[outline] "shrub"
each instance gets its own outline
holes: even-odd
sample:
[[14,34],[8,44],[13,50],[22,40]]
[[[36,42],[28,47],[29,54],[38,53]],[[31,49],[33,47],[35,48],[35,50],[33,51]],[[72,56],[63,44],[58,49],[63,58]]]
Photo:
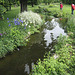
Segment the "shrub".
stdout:
[[20,19],[25,23],[23,24],[29,25],[27,24],[32,23],[35,27],[37,25],[41,25],[42,21],[41,16],[40,18],[40,14],[39,16],[38,14],[31,11],[26,12],[25,10],[24,12],[23,12],[18,15]]
[[49,54],[43,61],[39,60],[37,64],[38,65],[34,65],[32,73],[32,75],[69,75],[66,70],[68,67],[67,65],[63,63],[58,61],[52,57],[49,57]]

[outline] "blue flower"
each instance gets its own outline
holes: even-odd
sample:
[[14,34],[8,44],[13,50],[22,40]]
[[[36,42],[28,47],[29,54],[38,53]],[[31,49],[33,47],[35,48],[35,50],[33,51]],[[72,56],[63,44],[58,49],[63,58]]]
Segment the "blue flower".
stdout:
[[11,25],[12,24],[9,24],[9,28]]
[[15,21],[15,18],[14,19]]
[[26,27],[23,28],[26,29]]
[[16,19],[19,20],[19,18]]
[[17,25],[17,20],[14,21],[15,25]]
[[12,20],[11,22],[13,22]]
[[9,18],[6,19],[9,20]]
[[26,24],[24,28],[25,30],[26,28]]
[[14,21],[15,25],[20,25],[20,22],[16,20]]
[[20,25],[20,22],[17,22],[17,25]]
[[24,23],[22,22],[24,21],[20,20],[21,23]]
[[8,23],[10,22],[9,20]]
[[17,25],[17,23],[14,24]]

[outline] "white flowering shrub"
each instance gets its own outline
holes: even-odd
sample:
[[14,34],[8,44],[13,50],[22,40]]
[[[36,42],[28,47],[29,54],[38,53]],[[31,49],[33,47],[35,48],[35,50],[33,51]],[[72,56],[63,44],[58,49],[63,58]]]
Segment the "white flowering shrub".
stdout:
[[42,21],[41,16],[40,18],[40,14],[39,16],[38,14],[31,11],[25,11],[23,12],[18,15],[20,19],[24,22],[25,25],[27,25],[31,23],[35,26],[36,25],[41,25]]

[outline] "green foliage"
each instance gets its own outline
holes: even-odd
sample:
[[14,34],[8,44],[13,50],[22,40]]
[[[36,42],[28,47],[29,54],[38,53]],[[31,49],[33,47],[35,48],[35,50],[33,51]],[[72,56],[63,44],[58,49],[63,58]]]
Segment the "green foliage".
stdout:
[[[73,49],[72,48],[69,37],[64,38],[66,37],[62,36],[60,36],[58,39],[58,41],[56,45],[54,51],[55,49],[55,54],[51,56],[50,53],[47,53],[47,54],[43,60],[44,61],[39,60],[37,63],[37,65],[34,65],[33,69],[34,68],[32,71],[32,75],[74,75],[75,73],[74,72],[75,66],[74,68],[75,64],[74,61],[75,63],[75,50]],[[70,44],[68,44],[69,42]],[[56,57],[57,55],[57,59]]]
[[3,19],[4,19],[3,12],[4,14],[6,12],[6,8],[1,5],[0,6],[0,18]]
[[70,4],[75,3],[75,1],[73,0],[66,0],[68,1],[64,0],[61,0],[62,2],[66,4]]
[[[75,71],[75,47],[72,45],[75,45],[75,38],[74,40],[75,36],[75,26],[74,28],[75,25],[74,20],[75,20],[73,16],[69,17],[67,16],[69,15],[65,16],[61,16],[63,17],[67,17],[68,19],[67,26],[67,28],[68,36],[62,36],[61,34],[57,40],[57,43],[54,47],[55,54],[51,56],[49,52],[47,56],[47,57],[44,58],[43,61],[39,60],[35,66],[34,64],[34,69],[33,69],[31,74],[34,75],[74,75],[75,73],[74,69]],[[66,15],[65,12],[64,14]],[[55,56],[56,54],[56,58]]]
[[53,15],[52,16],[60,18],[60,17],[65,18],[66,18],[70,15],[69,14],[62,11],[58,11],[57,10],[49,12],[49,15]]
[[51,3],[55,1],[53,0],[43,0],[43,1],[46,5]]
[[[1,46],[0,49],[1,54],[0,52],[0,58],[5,57],[6,54],[10,52],[13,52],[14,51],[14,47],[15,48],[18,46],[25,46],[23,45],[27,46],[26,45],[29,40],[28,38],[32,33],[33,35],[36,31],[38,34],[39,30],[38,29],[40,28],[41,24],[35,25],[37,24],[36,22],[34,26],[34,23],[30,23],[29,20],[26,19],[26,21],[22,21],[21,19],[17,18],[12,21],[8,19],[10,18],[7,18],[8,26],[8,28],[7,26],[8,30],[2,31],[0,33],[0,40],[1,38],[0,45]],[[37,17],[39,15],[36,14],[35,16]],[[34,21],[37,21],[35,19],[34,17]],[[29,23],[27,23],[28,20]],[[28,24],[25,24],[26,23]]]
[[34,3],[33,4],[37,5],[41,3],[42,3],[43,0],[28,0],[28,4]]
[[44,7],[38,6],[38,9],[33,10],[38,13],[43,13],[44,11]]
[[51,4],[50,3],[49,7],[53,7],[55,5]]
[[6,12],[6,8],[4,6],[0,5],[0,12],[5,13]]
[[66,45],[68,42],[68,44],[72,44],[72,40],[69,38],[65,36],[60,35],[60,36],[57,40],[57,44],[55,45],[55,49],[58,50],[64,46],[62,45]]
[[68,28],[66,28],[68,32],[71,31],[69,32],[74,32],[75,28],[75,17],[71,16],[68,18],[67,27]]
[[58,7],[58,5],[54,4],[51,3],[49,6],[50,7]]
[[43,60],[44,61],[39,60],[37,64],[39,65],[35,65],[33,70],[32,73],[33,71],[32,75],[65,75],[63,74],[69,75],[66,71],[66,69],[69,67],[67,65],[61,62],[59,62],[52,57],[50,58],[46,57],[48,58]]

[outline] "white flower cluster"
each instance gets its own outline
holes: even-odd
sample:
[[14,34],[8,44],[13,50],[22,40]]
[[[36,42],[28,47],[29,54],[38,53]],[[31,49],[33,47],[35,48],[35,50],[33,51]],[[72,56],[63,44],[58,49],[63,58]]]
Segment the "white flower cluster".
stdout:
[[33,23],[35,27],[36,24],[37,25],[41,25],[42,21],[41,16],[40,18],[40,14],[39,16],[38,14],[31,11],[25,11],[19,14],[19,18],[27,25],[30,23]]

